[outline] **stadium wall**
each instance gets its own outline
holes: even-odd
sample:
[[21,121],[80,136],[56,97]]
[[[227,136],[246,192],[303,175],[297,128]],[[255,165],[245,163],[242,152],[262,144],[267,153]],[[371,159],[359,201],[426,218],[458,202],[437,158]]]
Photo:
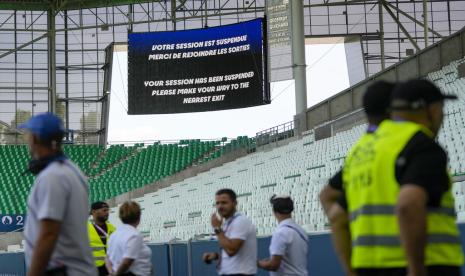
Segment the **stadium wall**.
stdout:
[[[203,252],[214,251],[218,251],[218,246],[216,241],[196,241],[188,243],[162,244],[149,244],[152,251],[152,262],[154,269],[154,275],[159,276],[217,276],[214,264],[208,265],[204,264],[201,260]],[[309,235],[309,276],[344,276],[332,246],[330,235],[328,233]],[[21,276],[25,275],[24,253],[4,253],[0,255],[0,275],[16,275]],[[264,258],[269,257],[268,249],[270,241],[270,237],[258,238],[258,258]],[[461,234],[462,248],[465,248],[465,224],[459,224]],[[263,270],[259,270],[258,276],[265,276],[270,274]],[[465,274],[465,267],[462,267],[462,274]]]
[[0,250],[7,250],[8,245],[21,244],[21,243],[24,238],[23,233],[21,232],[0,232]]
[[463,29],[437,43],[430,46],[410,57],[358,83],[318,104],[311,107],[304,113],[298,114],[294,117],[296,135],[299,135],[308,130],[316,128],[321,125],[336,120],[362,108],[362,96],[368,85],[377,80],[396,81],[403,81],[414,78],[425,77],[428,73],[439,70],[444,66],[455,60],[459,59],[465,56],[465,27]]
[[264,145],[258,146],[256,148],[256,152],[267,152],[275,149],[276,148],[284,146],[289,144],[290,143],[299,139],[300,138],[295,136],[293,137],[287,138],[282,140],[271,142]]

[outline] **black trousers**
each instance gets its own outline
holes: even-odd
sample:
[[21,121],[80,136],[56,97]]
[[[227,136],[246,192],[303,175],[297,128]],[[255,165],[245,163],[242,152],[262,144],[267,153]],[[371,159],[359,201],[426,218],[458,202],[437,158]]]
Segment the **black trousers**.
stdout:
[[220,276],[253,276],[255,275],[241,274],[223,274]]
[[66,271],[66,267],[60,267],[62,268],[57,268],[49,270],[47,270],[44,274],[44,276],[66,276],[68,275]]
[[96,268],[98,268],[98,275],[101,276],[108,276],[109,273],[108,272],[105,265],[101,266]]
[[[356,269],[357,276],[407,276],[407,268],[387,268],[385,269]],[[428,276],[461,276],[460,267],[448,266],[427,266]]]

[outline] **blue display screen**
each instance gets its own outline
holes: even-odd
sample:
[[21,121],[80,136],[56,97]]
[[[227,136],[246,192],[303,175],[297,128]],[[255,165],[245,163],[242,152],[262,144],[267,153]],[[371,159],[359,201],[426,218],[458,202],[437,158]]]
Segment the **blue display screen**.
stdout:
[[240,108],[270,103],[269,88],[265,66],[266,62],[266,49],[264,45],[264,29],[263,18],[230,25],[208,28],[169,32],[129,33],[128,38],[128,114],[157,114],[195,112]]

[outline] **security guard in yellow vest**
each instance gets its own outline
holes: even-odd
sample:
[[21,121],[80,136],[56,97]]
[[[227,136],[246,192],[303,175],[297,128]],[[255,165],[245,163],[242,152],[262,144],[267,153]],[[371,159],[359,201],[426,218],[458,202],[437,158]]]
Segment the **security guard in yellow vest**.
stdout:
[[[395,87],[394,83],[383,81],[377,81],[368,86],[362,98],[362,102],[368,125],[366,133],[361,137],[357,143],[362,143],[371,138],[381,122],[390,118],[389,105],[392,91]],[[341,239],[345,234],[347,243],[345,246],[350,248],[350,236],[347,225],[349,220],[343,218],[347,217],[347,212],[337,204],[338,199],[342,196],[343,189],[342,178],[342,168],[329,181],[328,185],[324,187],[320,194],[320,200],[324,210],[331,224],[332,229],[340,228],[343,231],[334,231],[338,233],[332,237],[335,241]],[[350,255],[344,255],[345,251],[340,249],[335,249],[347,275],[352,273],[350,266]],[[341,245],[339,242],[334,244]],[[347,228],[343,234],[344,228]]]
[[344,165],[343,174],[343,185],[350,224],[350,242],[351,268],[355,270],[358,276],[370,275],[449,276],[460,275],[460,267],[463,263],[463,255],[456,222],[450,177],[447,172],[447,154],[434,140],[441,126],[443,118],[443,103],[445,99],[453,99],[457,97],[443,95],[435,85],[425,80],[413,80],[398,85],[393,91],[391,99],[392,120],[386,120],[379,127],[372,138],[356,145],[349,154]]
[[104,275],[107,276],[108,272],[105,265],[105,261],[107,245],[108,240],[111,234],[116,230],[114,226],[107,222],[109,215],[109,206],[107,203],[99,201],[92,204],[91,209],[92,221],[88,221],[88,229],[90,244],[91,250],[92,248],[95,263],[99,271],[100,276]]

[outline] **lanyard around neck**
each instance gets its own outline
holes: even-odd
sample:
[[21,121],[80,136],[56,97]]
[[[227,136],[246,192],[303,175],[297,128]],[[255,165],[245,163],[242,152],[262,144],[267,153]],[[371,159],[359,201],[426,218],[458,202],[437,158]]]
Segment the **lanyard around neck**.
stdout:
[[378,126],[373,124],[370,124],[367,129],[367,133],[373,133],[377,130]]
[[105,235],[105,237],[108,237],[108,233],[100,227],[94,222],[93,223],[94,227],[96,227],[99,231]]
[[226,224],[223,231],[226,233],[229,228],[234,220],[236,218],[241,215],[237,213],[226,223]]

